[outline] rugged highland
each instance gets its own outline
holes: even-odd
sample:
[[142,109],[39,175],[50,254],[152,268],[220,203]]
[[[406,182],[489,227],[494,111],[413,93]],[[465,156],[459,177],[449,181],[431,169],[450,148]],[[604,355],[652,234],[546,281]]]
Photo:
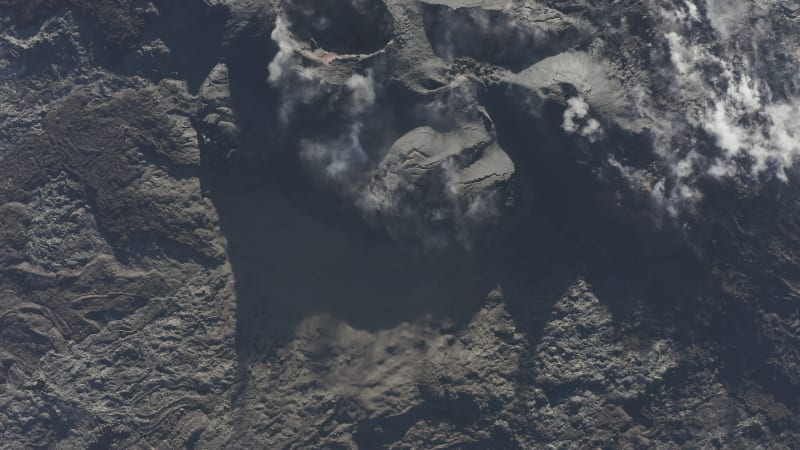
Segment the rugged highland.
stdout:
[[0,447],[9,449],[208,448],[512,449],[517,448],[800,448],[800,174],[794,164],[800,152],[800,7],[790,0],[540,0],[0,0]]

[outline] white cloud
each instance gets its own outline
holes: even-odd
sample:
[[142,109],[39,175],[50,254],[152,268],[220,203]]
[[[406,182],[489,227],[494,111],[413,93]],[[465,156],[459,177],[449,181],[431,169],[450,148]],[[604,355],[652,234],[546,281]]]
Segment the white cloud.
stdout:
[[[716,144],[724,153],[713,162],[711,174],[717,176],[737,174],[743,156],[752,164],[751,175],[756,176],[769,172],[785,180],[785,170],[792,165],[800,154],[800,144],[794,139],[800,126],[800,116],[793,114],[800,106],[796,99],[775,99],[766,82],[762,81],[746,60],[738,63],[714,55],[709,49],[698,44],[687,43],[685,39],[673,34],[668,36],[673,61],[678,72],[676,82],[685,92],[702,93],[694,102],[698,107],[686,111],[688,122],[704,130],[715,139]],[[727,86],[724,90],[719,86]]]
[[589,106],[584,100],[578,97],[574,97],[567,100],[568,108],[564,111],[563,116],[564,120],[562,126],[564,130],[570,133],[574,133],[578,131],[581,126],[575,122],[575,118],[583,118],[588,114]]
[[269,75],[268,80],[271,84],[275,85],[286,77],[288,72],[294,69],[297,64],[296,51],[295,45],[288,28],[288,24],[279,16],[275,22],[275,26],[271,34],[271,38],[278,46],[278,51],[268,66]]
[[359,121],[351,125],[349,133],[331,140],[324,141],[302,140],[300,144],[301,148],[301,156],[310,166],[327,179],[343,185],[349,189],[353,187],[353,176],[358,176],[368,158],[361,144],[359,136],[362,126]]
[[353,74],[346,82],[346,86],[350,89],[351,109],[351,114],[360,114],[365,112],[374,105],[376,96],[373,76],[372,71],[368,71],[366,76],[358,74]]
[[684,4],[687,8],[689,16],[691,20],[699,22],[701,20],[698,8],[697,7],[691,0],[684,0]]
[[719,37],[726,41],[742,34],[760,34],[771,29],[770,16],[774,8],[783,0],[740,0],[736,1],[726,0],[706,0],[706,14],[711,25]]
[[567,102],[568,107],[563,114],[563,119],[562,128],[569,133],[576,133],[586,138],[593,143],[602,138],[604,133],[599,121],[593,118],[587,118],[589,111],[589,106],[581,97],[572,97]]
[[348,78],[341,89],[329,91],[329,100],[333,98],[344,97],[346,101],[347,109],[344,116],[348,123],[344,127],[343,134],[323,140],[302,139],[300,143],[301,151],[301,157],[314,171],[325,179],[333,182],[347,193],[352,193],[363,188],[367,175],[369,157],[362,145],[360,137],[363,126],[363,118],[374,106],[376,97],[375,88],[372,72],[368,71],[366,75],[354,74]]
[[[746,177],[752,180],[774,177],[787,181],[788,171],[800,157],[800,102],[792,89],[800,80],[790,68],[799,66],[798,58],[786,61],[787,47],[778,45],[785,37],[775,33],[771,12],[777,3],[772,0],[747,0],[732,2],[717,0],[654,1],[650,4],[658,10],[669,64],[659,75],[670,81],[670,88],[654,97],[649,86],[642,84],[632,89],[631,96],[640,115],[648,122],[654,148],[663,165],[670,170],[665,179],[652,184],[653,199],[673,215],[693,206],[702,196],[697,183],[699,177],[708,176],[716,178]],[[776,51],[783,51],[781,58],[774,57]],[[709,39],[708,30],[712,30],[713,38]],[[654,56],[661,50],[654,48]]]

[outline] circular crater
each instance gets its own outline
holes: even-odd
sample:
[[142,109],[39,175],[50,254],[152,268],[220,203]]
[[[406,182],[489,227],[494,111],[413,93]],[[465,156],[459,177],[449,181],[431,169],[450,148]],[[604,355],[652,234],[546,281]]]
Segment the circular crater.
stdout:
[[285,11],[290,24],[290,30],[297,38],[310,42],[327,51],[339,54],[365,54],[372,53],[386,46],[393,34],[393,19],[382,0],[285,0]]

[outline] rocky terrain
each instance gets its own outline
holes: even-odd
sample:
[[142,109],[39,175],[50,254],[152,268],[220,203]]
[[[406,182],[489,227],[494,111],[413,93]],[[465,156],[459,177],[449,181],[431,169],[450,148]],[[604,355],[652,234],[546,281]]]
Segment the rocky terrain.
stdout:
[[790,0],[539,0],[0,0],[0,449],[210,448],[510,449],[521,448],[800,448],[800,174],[794,166],[800,150],[800,7]]

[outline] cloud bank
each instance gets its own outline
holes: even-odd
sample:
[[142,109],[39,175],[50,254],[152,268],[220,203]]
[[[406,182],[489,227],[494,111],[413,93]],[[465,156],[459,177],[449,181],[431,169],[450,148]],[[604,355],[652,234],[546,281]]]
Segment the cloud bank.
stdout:
[[574,134],[576,133],[586,138],[593,143],[597,141],[603,137],[603,131],[599,121],[593,118],[587,117],[589,113],[589,106],[586,101],[579,97],[572,97],[567,102],[567,108],[564,113],[562,127],[566,132]]
[[[653,86],[646,84],[632,86],[630,95],[640,116],[647,120],[654,149],[663,166],[668,169],[667,178],[652,183],[653,199],[674,217],[693,206],[704,197],[698,183],[701,178],[726,179],[746,179],[756,183],[773,178],[786,182],[800,155],[800,98],[797,87],[800,83],[798,52],[790,52],[793,37],[779,31],[778,16],[779,2],[768,0],[729,2],[714,0],[699,1],[685,0],[667,1],[655,0],[648,3],[655,16],[656,45],[649,51],[653,60],[666,62],[656,73],[667,84],[668,90],[653,94]],[[572,122],[584,112],[583,106],[575,102],[565,114],[564,130],[576,133],[581,129]]]

